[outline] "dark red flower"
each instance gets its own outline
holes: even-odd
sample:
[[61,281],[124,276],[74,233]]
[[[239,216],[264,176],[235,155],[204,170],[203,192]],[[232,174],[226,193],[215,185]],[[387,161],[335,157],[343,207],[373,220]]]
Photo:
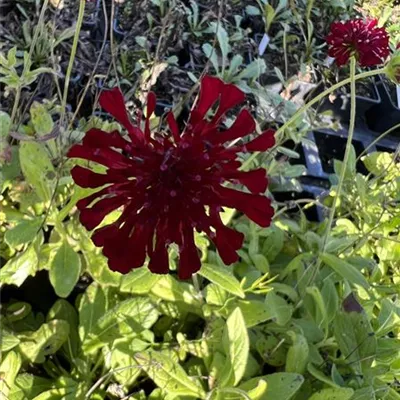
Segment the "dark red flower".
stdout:
[[[200,269],[201,264],[194,238],[194,230],[205,232],[214,243],[224,263],[230,264],[238,260],[237,251],[242,245],[244,235],[224,225],[220,217],[223,207],[236,208],[262,227],[269,226],[273,213],[270,200],[264,196],[267,186],[266,172],[262,168],[246,172],[240,171],[241,162],[237,160],[239,152],[265,151],[274,145],[274,131],[268,129],[246,144],[234,144],[235,141],[255,132],[256,124],[248,110],[242,109],[231,127],[224,130],[220,126],[226,112],[244,101],[245,96],[236,86],[224,83],[216,78],[207,76],[202,79],[199,98],[182,133],[171,111],[167,116],[168,129],[151,134],[149,118],[155,110],[156,100],[154,93],[148,95],[147,112],[143,130],[131,123],[126,110],[122,93],[117,88],[101,93],[100,105],[127,129],[128,137],[123,137],[116,131],[109,133],[93,128],[87,132],[82,144],[73,146],[67,156],[93,161],[107,167],[106,174],[100,174],[76,165],[71,172],[75,183],[84,188],[102,188],[98,192],[79,201],[77,206],[80,211],[80,221],[89,230],[94,230],[111,211],[121,208],[122,212],[117,222],[95,229],[92,239],[96,246],[102,247],[111,269],[123,273],[143,265],[147,255],[149,259],[148,268],[155,273],[169,273],[168,247],[172,242],[179,246],[179,278],[186,279]],[[250,192],[238,191],[230,188],[227,184],[243,184]]]
[[383,63],[388,56],[390,51],[389,46],[389,37],[385,29],[377,27],[377,19],[369,20],[356,19],[343,22],[332,22],[331,29],[326,39],[329,46],[328,54],[336,59],[336,63],[340,66],[348,63],[350,57],[354,55],[360,65],[365,67],[378,65]]

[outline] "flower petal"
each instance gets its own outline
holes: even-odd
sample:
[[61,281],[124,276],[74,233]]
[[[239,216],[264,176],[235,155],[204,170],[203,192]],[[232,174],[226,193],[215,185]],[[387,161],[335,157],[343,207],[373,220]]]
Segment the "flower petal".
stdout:
[[195,245],[193,228],[186,226],[183,230],[183,237],[182,244],[180,248],[180,257],[178,273],[179,278],[184,280],[189,278],[200,269],[201,263],[197,247]]
[[248,143],[244,146],[243,145],[244,151],[250,152],[259,151],[265,151],[274,146],[275,144],[275,136],[274,138],[275,131],[271,129],[267,129],[269,130],[265,131],[257,137]]
[[267,227],[270,225],[274,211],[271,205],[271,200],[264,196],[246,193],[223,187],[219,187],[218,191],[221,197],[222,202],[228,207],[237,209],[247,215],[249,218],[260,226]]
[[126,198],[119,196],[114,196],[116,197],[102,199],[97,202],[90,208],[86,208],[80,211],[80,221],[88,230],[92,230],[99,225],[106,216],[111,212],[115,210],[126,203]]
[[208,138],[211,143],[223,143],[234,140],[239,138],[244,137],[254,132],[256,125],[254,119],[250,113],[247,109],[242,109],[238,116],[231,127],[226,130],[213,135]]
[[156,245],[150,256],[150,261],[148,267],[151,272],[158,274],[167,274],[169,271],[169,261],[167,248],[164,239],[159,235],[157,238]]
[[83,139],[82,144],[87,147],[93,147],[102,148],[113,147],[121,149],[129,148],[132,144],[122,138],[121,134],[117,130],[110,133],[103,131],[99,129],[93,128],[88,131]]
[[229,265],[238,261],[239,257],[237,251],[242,247],[244,238],[243,234],[232,229],[228,227],[222,226],[217,228],[215,237],[213,240],[217,248],[219,254],[221,258],[226,265]]
[[119,88],[116,87],[111,90],[103,91],[100,96],[99,101],[101,107],[109,113],[119,122],[125,127],[129,133],[131,138],[135,142],[142,142],[143,140],[140,129],[132,125],[128,116],[125,105],[125,101],[122,93]]

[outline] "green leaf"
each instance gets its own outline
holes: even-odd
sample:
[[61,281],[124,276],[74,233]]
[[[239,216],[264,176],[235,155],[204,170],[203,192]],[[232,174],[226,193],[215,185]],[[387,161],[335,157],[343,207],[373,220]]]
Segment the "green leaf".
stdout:
[[50,281],[57,295],[64,298],[69,296],[78,281],[81,269],[81,262],[80,257],[72,248],[67,241],[64,241],[58,250],[51,263],[49,274]]
[[201,303],[192,285],[182,282],[177,281],[175,278],[169,275],[164,275],[166,276],[161,276],[151,289],[151,293],[160,298],[167,301],[176,302],[182,302],[187,304],[193,306],[201,307]]
[[0,345],[0,349],[3,354],[17,346],[20,342],[20,340],[13,333],[8,331],[3,328],[0,333],[1,340]]
[[227,363],[220,377],[221,387],[234,385],[235,386],[239,383],[243,376],[245,371],[249,354],[249,338],[242,312],[238,306],[228,318],[226,324],[223,334],[222,343],[227,359]]
[[36,101],[34,101],[30,109],[31,120],[36,134],[39,136],[43,136],[50,133],[52,131],[54,124],[52,118],[44,105]]
[[27,373],[23,373],[18,375],[15,381],[15,386],[11,389],[10,393],[9,400],[23,400],[32,399],[41,393],[45,392],[47,390],[51,388],[52,382],[48,379],[43,378],[32,375]]
[[287,324],[290,320],[293,312],[293,306],[288,303],[284,298],[276,294],[276,293],[272,291],[266,294],[265,300],[265,304],[270,313],[271,318],[273,318],[278,325],[283,326]]
[[79,309],[79,334],[82,341],[84,341],[93,330],[93,328],[100,318],[103,316],[107,309],[107,301],[106,294],[103,288],[98,284],[94,282],[87,289],[81,298]]
[[142,268],[132,270],[127,274],[122,277],[120,285],[120,290],[122,293],[141,294],[145,294],[149,293],[154,284],[160,279],[160,275],[152,274],[147,267],[140,267]]
[[267,392],[258,400],[290,400],[300,388],[305,380],[302,375],[294,373],[287,373],[275,373],[268,375],[253,378],[239,386],[239,388],[248,391],[256,387],[261,379],[267,382]]
[[68,338],[69,332],[69,325],[66,321],[60,320],[53,320],[48,323],[43,324],[37,331],[31,333],[21,334],[20,337],[21,342],[19,346],[19,349],[22,355],[31,362],[38,363],[43,363],[46,356],[56,353]]
[[38,196],[44,201],[50,201],[55,183],[55,179],[56,175],[55,170],[44,147],[40,143],[32,142],[23,142],[20,144],[19,153],[20,163],[22,171],[28,183],[35,189]]
[[7,321],[12,323],[13,322],[21,320],[28,316],[31,312],[32,311],[32,307],[29,303],[25,302],[15,302],[13,303],[8,305],[6,309],[6,315]]
[[136,363],[144,370],[157,386],[161,388],[167,393],[171,393],[180,396],[193,396],[200,399],[204,399],[205,395],[204,390],[198,385],[188,376],[183,368],[169,357],[159,352],[142,352],[135,355]]
[[67,301],[63,299],[58,299],[54,304],[49,311],[46,318],[46,322],[57,319],[63,320],[68,322],[69,326],[70,333],[67,342],[63,346],[64,352],[67,356],[71,362],[74,362],[78,354],[80,347],[80,342],[78,330],[78,315],[76,309]]
[[381,175],[386,173],[388,169],[393,162],[393,155],[389,153],[385,152],[373,152],[363,157],[362,156],[362,160],[368,170],[377,176]]
[[363,375],[370,367],[374,360],[376,353],[377,344],[375,335],[367,317],[364,312],[349,312],[339,311],[336,316],[333,323],[335,337],[342,355],[346,362],[354,372],[359,375]]
[[10,115],[3,111],[0,111],[0,139],[5,138],[7,137],[10,131],[11,125],[11,120]]
[[309,400],[348,400],[353,397],[354,391],[354,390],[350,388],[330,388],[326,389],[323,389],[317,392],[310,397]]
[[327,265],[331,267],[337,274],[346,279],[352,284],[361,286],[368,291],[369,287],[369,284],[365,277],[355,267],[349,263],[331,254],[325,253],[321,255],[322,261]]
[[291,338],[293,343],[289,348],[287,355],[286,361],[285,372],[293,372],[303,374],[306,368],[308,362],[309,356],[309,347],[306,339],[303,335],[292,332],[294,331],[289,331],[288,334]]
[[42,223],[42,219],[37,218],[30,220],[23,220],[14,227],[6,232],[4,237],[6,242],[12,247],[17,247],[17,246],[31,242],[35,237]]
[[400,307],[395,305],[391,300],[385,298],[381,300],[381,309],[378,318],[378,328],[375,333],[377,337],[383,336],[388,334],[389,332],[394,331],[400,327]]
[[323,286],[321,292],[322,298],[324,299],[326,314],[326,318],[329,324],[333,320],[339,307],[339,299],[335,285],[332,280],[328,278],[324,280]]
[[0,398],[8,399],[8,394],[9,396],[10,391],[14,386],[15,379],[21,367],[22,363],[21,356],[17,353],[11,350],[5,357],[2,361],[0,365]]
[[245,298],[245,294],[238,280],[229,271],[228,267],[222,267],[215,265],[207,264],[203,264],[198,274],[219,286],[226,291],[232,294],[241,298]]
[[38,257],[35,249],[33,245],[30,245],[24,252],[17,256],[10,259],[0,270],[0,285],[7,284],[12,285],[21,286],[28,276],[34,276],[38,269]]
[[110,367],[113,371],[116,381],[125,386],[128,387],[132,385],[141,373],[141,366],[136,363],[135,354],[139,351],[144,351],[149,345],[149,343],[143,342],[141,348],[138,348],[135,340],[128,342],[121,342],[113,345],[109,363],[110,361]]
[[284,245],[284,240],[285,236],[283,230],[280,229],[274,226],[274,227],[268,229],[268,234],[265,239],[263,243],[262,252],[267,258],[269,262],[274,261],[277,256],[281,251]]
[[89,353],[94,351],[102,346],[106,343],[110,343],[116,339],[121,338],[133,334],[138,334],[144,330],[149,328],[157,321],[159,314],[154,304],[146,297],[137,297],[120,302],[113,308],[108,311],[98,320],[85,340],[82,347],[85,352]]
[[232,312],[237,306],[240,308],[245,321],[246,327],[250,328],[268,320],[274,318],[274,312],[264,302],[256,300],[239,300],[233,302],[226,307],[228,313]]

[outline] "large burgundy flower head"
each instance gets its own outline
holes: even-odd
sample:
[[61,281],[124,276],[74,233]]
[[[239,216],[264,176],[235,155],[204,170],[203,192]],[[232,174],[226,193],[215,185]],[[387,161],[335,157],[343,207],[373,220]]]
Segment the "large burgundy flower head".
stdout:
[[[146,117],[143,130],[130,122],[124,103],[123,96],[119,89],[103,92],[100,98],[100,105],[126,128],[128,135],[123,137],[116,131],[109,133],[94,128],[87,132],[81,145],[74,145],[67,156],[93,161],[106,167],[106,173],[100,174],[76,165],[71,172],[75,183],[84,188],[100,188],[97,192],[79,201],[77,206],[80,211],[80,221],[89,230],[94,230],[111,211],[118,209],[122,211],[118,219],[110,224],[96,229],[91,237],[96,246],[102,247],[111,269],[123,273],[143,265],[148,255],[150,270],[155,273],[169,273],[168,246],[174,242],[179,248],[179,278],[186,279],[200,269],[201,264],[194,238],[194,230],[205,232],[215,245],[224,263],[230,264],[238,260],[237,251],[242,245],[244,235],[224,225],[220,216],[223,207],[236,208],[262,227],[269,226],[273,213],[270,200],[264,196],[267,186],[266,172],[262,168],[246,172],[240,171],[241,163],[238,159],[238,152],[265,151],[274,145],[274,131],[267,130],[245,144],[234,144],[240,139],[255,132],[256,124],[248,109],[242,109],[233,124],[227,129],[221,128],[221,121],[228,111],[244,101],[245,96],[237,87],[210,76],[202,78],[199,96],[185,127],[181,132],[172,112],[167,114],[168,128],[151,133],[149,119],[155,110],[156,100],[154,93],[149,93]],[[241,191],[232,189],[230,184],[241,184],[249,190]]]
[[390,51],[389,46],[389,37],[385,29],[377,27],[377,19],[369,20],[356,19],[343,22],[333,22],[329,33],[326,39],[329,46],[328,55],[336,59],[336,63],[340,66],[347,64],[350,57],[354,55],[361,66],[365,67],[378,65],[383,63],[388,56]]

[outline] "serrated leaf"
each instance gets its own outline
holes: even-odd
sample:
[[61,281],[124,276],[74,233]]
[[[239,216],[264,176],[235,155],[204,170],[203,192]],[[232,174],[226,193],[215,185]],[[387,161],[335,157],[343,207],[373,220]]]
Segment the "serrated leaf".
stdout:
[[55,183],[56,174],[54,168],[44,147],[40,143],[32,142],[24,142],[20,144],[19,153],[20,164],[23,173],[27,181],[35,190],[37,195],[44,201],[50,201]]
[[370,285],[364,276],[354,266],[347,262],[331,254],[325,253],[321,255],[322,261],[327,265],[333,269],[336,273],[347,280],[352,284],[361,286],[368,291]]
[[205,396],[203,389],[199,386],[188,376],[183,368],[169,357],[159,352],[143,352],[135,355],[136,361],[141,367],[155,383],[159,387],[163,389],[166,393],[170,393],[179,396],[193,396],[204,400]]
[[215,284],[219,286],[226,291],[232,294],[241,298],[245,298],[245,294],[238,280],[229,272],[228,267],[222,267],[215,265],[207,264],[203,264],[199,272],[199,274]]
[[68,297],[74,288],[79,278],[81,267],[81,262],[80,257],[72,248],[67,241],[64,241],[58,250],[51,263],[49,274],[50,281],[57,295],[63,298]]

